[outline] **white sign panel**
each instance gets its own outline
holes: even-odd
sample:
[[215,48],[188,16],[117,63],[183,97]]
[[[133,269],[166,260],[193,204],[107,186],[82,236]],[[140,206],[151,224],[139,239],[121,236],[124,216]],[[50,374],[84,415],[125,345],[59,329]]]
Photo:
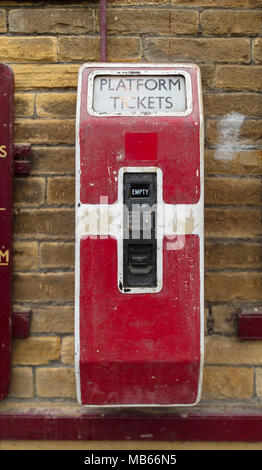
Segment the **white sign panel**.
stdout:
[[181,75],[136,75],[138,76],[130,75],[96,75],[94,79],[93,90],[93,111],[100,114],[108,113],[113,114],[155,114],[159,112],[166,115],[185,111],[187,107],[185,77]]

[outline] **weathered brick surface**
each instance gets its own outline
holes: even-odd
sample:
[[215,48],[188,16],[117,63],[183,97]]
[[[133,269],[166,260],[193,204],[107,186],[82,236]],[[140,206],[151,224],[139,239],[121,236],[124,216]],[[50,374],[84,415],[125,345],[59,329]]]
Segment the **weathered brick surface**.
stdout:
[[262,396],[262,368],[256,368],[256,390],[257,396],[261,398]]
[[[225,133],[225,129],[227,129],[227,142],[231,141],[234,145],[238,144],[239,146],[245,144],[245,145],[250,144],[262,144],[262,136],[261,132],[262,126],[262,120],[245,120],[239,125],[239,129],[236,131],[237,122],[239,118],[237,116],[233,124],[231,124],[224,120],[208,120],[206,126],[206,140],[210,145],[223,144],[224,140]],[[230,132],[230,138],[228,138],[228,132]]]
[[57,9],[43,9],[21,8],[12,10],[9,13],[9,29],[11,33],[41,34],[45,33],[54,34],[58,33],[65,34],[77,34],[90,33],[95,31],[95,11],[87,8],[78,9],[80,10],[67,8]]
[[226,269],[230,268],[237,269],[258,269],[262,268],[262,243],[234,242],[229,242],[206,241],[205,244],[205,264],[208,269]]
[[[64,36],[58,39],[58,61],[73,62],[100,61],[100,43],[97,37],[75,36],[69,37]],[[118,37],[112,37],[108,39],[107,49],[108,61],[115,62],[121,61],[123,57],[126,62],[131,61],[140,61],[142,51],[140,38],[136,38],[130,37],[126,38]]]
[[261,7],[261,0],[219,0],[214,2],[214,0],[171,0],[171,4],[178,6],[210,7],[214,8],[215,7],[219,8],[230,7],[234,7],[238,8],[245,7],[243,8]]
[[48,119],[44,120],[32,119],[16,119],[15,138],[18,143],[19,142],[29,141],[33,144],[45,144],[49,143],[58,144],[74,144],[75,132],[75,119],[65,119],[57,120]]
[[212,399],[216,398],[221,399],[246,399],[253,396],[253,388],[254,374],[252,369],[245,367],[226,367],[222,366],[218,367],[207,366],[204,371],[203,384],[203,399]]
[[11,386],[9,396],[15,398],[32,398],[34,394],[33,377],[33,372],[31,367],[13,367],[12,369]]
[[258,93],[205,93],[203,97],[204,104],[204,108],[205,116],[208,117],[224,116],[230,113],[235,112],[240,113],[248,117],[261,117],[262,103],[262,95]]
[[70,205],[74,205],[75,199],[75,179],[71,177],[57,177],[53,178],[49,178],[47,188],[47,203],[50,205],[57,205],[61,204]]
[[230,273],[212,272],[208,272],[205,276],[205,295],[206,301],[220,302],[248,301],[262,301],[262,276],[261,272],[234,272]]
[[206,174],[213,174],[236,175],[262,175],[262,149],[234,149],[230,154],[230,158],[222,159],[218,158],[219,156],[217,150],[205,148],[205,168]]
[[151,9],[147,10],[141,9],[113,9],[108,11],[107,20],[108,33],[119,34],[134,34],[134,24],[136,24],[136,30],[140,33],[146,33],[159,35],[160,34],[170,35],[189,34],[195,34],[198,32],[199,24],[199,16],[197,11],[185,9],[178,10],[158,9]]
[[196,61],[199,63],[210,62],[214,61],[218,63],[248,63],[250,59],[250,49],[249,40],[245,38],[221,38],[217,39],[213,38],[208,39],[204,38],[164,38],[148,38],[145,42],[145,56],[148,61],[153,61],[156,59],[159,61],[181,61],[185,60],[190,61]]
[[241,206],[257,206],[262,205],[262,179],[248,178],[221,178],[218,177],[214,178],[205,178],[205,203],[210,205]]
[[39,368],[36,373],[36,389],[38,397],[50,398],[54,397],[65,398],[76,398],[75,372],[73,368],[59,368]]
[[30,329],[31,334],[39,334],[44,333],[55,334],[61,334],[68,333],[72,334],[74,331],[74,307],[70,306],[63,306],[53,305],[51,306],[34,306],[32,314]]
[[[213,332],[218,334],[238,336],[238,317],[241,310],[239,306],[233,305],[222,304],[218,305],[213,305],[211,309],[212,314],[213,326]],[[244,310],[246,308],[243,306]],[[253,308],[251,305],[251,309]],[[247,308],[248,311],[248,307]]]
[[261,344],[259,341],[241,341],[237,338],[225,337],[221,335],[213,335],[205,337],[205,363],[209,365],[262,365]]
[[62,339],[61,354],[61,359],[62,363],[70,365],[74,365],[75,358],[74,355],[74,337],[72,336],[67,336]]
[[0,13],[0,33],[3,33],[7,31],[7,27],[6,14],[5,10],[2,10],[1,8]]
[[74,92],[58,93],[55,92],[51,93],[41,93],[37,94],[36,99],[36,112],[39,117],[69,117],[74,118],[76,111],[76,93]]
[[45,268],[74,268],[74,251],[75,247],[74,243],[65,243],[63,244],[59,243],[45,242],[40,244],[40,267]]
[[14,201],[15,205],[20,205],[37,206],[42,205],[44,201],[45,189],[45,182],[44,178],[16,178],[15,181],[14,197]]
[[14,271],[37,270],[38,268],[38,245],[36,241],[32,242],[15,241],[13,245],[13,267]]
[[239,208],[233,209],[227,208],[205,208],[205,237],[224,238],[257,238],[261,237],[262,231],[261,222],[262,224],[262,216],[261,209],[253,209]]
[[34,112],[34,108],[35,94],[33,93],[25,93],[17,92],[15,95],[15,117],[33,117]]
[[216,84],[218,88],[230,90],[258,91],[262,91],[262,67],[258,65],[251,65],[247,66],[243,65],[218,65],[217,69]]
[[66,272],[62,275],[59,273],[39,273],[31,274],[27,273],[21,274],[15,274],[13,280],[13,297],[14,301],[19,302],[72,302],[74,299],[74,274]]
[[57,42],[56,38],[47,37],[43,38],[35,37],[16,37],[0,36],[0,56],[2,61],[11,62],[18,62],[22,63],[27,62],[56,62],[57,58]]
[[76,87],[77,83],[78,72],[80,64],[35,64],[15,64],[11,66],[16,76],[15,85],[17,90],[54,89],[62,89]]
[[[107,46],[109,62],[196,62],[201,70],[205,119],[205,271],[205,324],[206,346],[203,399],[211,401],[253,403],[259,406],[262,395],[262,364],[260,342],[242,342],[237,339],[238,314],[242,310],[252,311],[262,305],[261,248],[262,226],[262,132],[262,75],[261,0],[108,0],[107,18],[108,28]],[[36,404],[43,397],[48,407],[52,399],[76,401],[74,362],[74,258],[75,113],[78,71],[83,62],[100,61],[99,18],[99,2],[65,1],[19,2],[8,0],[0,5],[0,60],[10,63],[15,73],[15,143],[32,143],[32,152],[30,157],[31,173],[28,178],[15,178],[13,286],[14,310],[32,309],[29,339],[13,341],[13,380],[10,394],[12,401],[30,399]]]
[[58,360],[60,356],[60,337],[34,337],[32,336],[26,339],[17,339],[13,341],[13,364],[18,365],[40,365],[49,364],[51,361]]
[[255,63],[262,63],[262,38],[257,38],[253,40],[252,45],[252,55]]
[[44,146],[32,146],[31,157],[31,174],[62,175],[74,174],[75,170],[75,151],[74,147],[66,146],[62,145],[58,147]]
[[22,209],[14,215],[14,233],[19,235],[24,238],[34,238],[39,239],[48,237],[49,238],[74,238],[74,211],[69,209],[62,209],[22,210]]
[[201,21],[203,34],[208,35],[226,35],[230,34],[243,35],[254,35],[262,33],[262,11],[246,10],[227,10],[207,10],[201,13]]

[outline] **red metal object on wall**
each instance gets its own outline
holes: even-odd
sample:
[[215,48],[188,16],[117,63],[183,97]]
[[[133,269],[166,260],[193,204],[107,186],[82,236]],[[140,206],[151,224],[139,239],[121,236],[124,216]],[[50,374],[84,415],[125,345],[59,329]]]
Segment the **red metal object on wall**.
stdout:
[[10,382],[11,339],[11,285],[12,263],[12,190],[13,168],[13,145],[14,123],[14,78],[12,70],[4,64],[0,64],[0,164],[0,399],[3,399],[8,393]]
[[[76,371],[79,402],[85,405],[194,405],[200,397],[203,356],[203,224],[203,156],[202,151],[203,139],[201,96],[199,70],[195,65],[174,65],[87,64],[80,70],[78,94],[77,135],[76,268]],[[125,246],[123,248],[123,225],[122,218],[124,196],[131,191],[147,191],[154,183],[143,186],[142,181],[150,181],[150,175],[156,175],[156,199],[161,215],[156,216],[157,249],[156,282],[148,287],[125,286]],[[178,86],[175,77],[182,77],[185,82],[186,106],[182,111],[167,113],[162,109],[150,112],[154,103],[168,108],[172,97],[161,95],[171,86]],[[137,95],[121,96],[121,92],[130,90],[136,86],[134,93],[142,89],[143,85],[147,86],[148,96]],[[103,108],[106,96],[98,103],[100,94],[108,86],[109,111]],[[142,178],[125,190],[125,175]],[[184,211],[184,233],[180,226],[179,209]],[[147,258],[136,255],[134,263],[149,263]],[[154,86],[158,88],[157,99],[150,93]],[[98,223],[97,230],[92,225],[95,219]],[[142,112],[135,109],[136,103],[142,108]],[[165,223],[159,222],[165,212]],[[108,228],[103,227],[107,216]],[[164,229],[159,237],[159,226]],[[179,92],[183,88],[179,81]],[[126,259],[130,260],[129,252]]]
[[[23,338],[27,337],[29,333],[30,311],[24,312],[15,312],[13,318],[12,313],[12,210],[13,188],[13,175],[25,175],[29,174],[30,168],[30,164],[28,160],[19,160],[20,157],[28,157],[31,150],[30,144],[14,145],[14,75],[12,69],[8,66],[4,64],[0,64],[0,400],[4,399],[8,394],[11,378],[11,340],[12,336]],[[18,160],[13,160],[18,156]]]

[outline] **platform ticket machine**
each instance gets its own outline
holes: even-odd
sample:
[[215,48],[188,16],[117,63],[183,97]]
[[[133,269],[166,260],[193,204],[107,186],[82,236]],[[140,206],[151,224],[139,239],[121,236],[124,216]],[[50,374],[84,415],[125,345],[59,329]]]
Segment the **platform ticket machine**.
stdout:
[[203,118],[200,73],[195,64],[137,64],[87,63],[79,71],[76,135],[76,220],[75,347],[77,391],[79,404],[94,406],[184,406],[196,404],[200,400],[203,362],[203,317],[204,311],[203,276]]

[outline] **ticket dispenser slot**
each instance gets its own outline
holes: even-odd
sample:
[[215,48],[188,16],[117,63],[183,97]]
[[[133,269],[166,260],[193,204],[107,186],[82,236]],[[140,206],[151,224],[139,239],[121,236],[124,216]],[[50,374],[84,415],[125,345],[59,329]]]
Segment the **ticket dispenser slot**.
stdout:
[[157,264],[156,260],[157,256],[156,231],[156,218],[157,188],[157,179],[155,173],[125,173],[123,178],[124,226],[123,253],[123,285],[124,289],[131,287],[152,287],[156,286],[157,280]]

